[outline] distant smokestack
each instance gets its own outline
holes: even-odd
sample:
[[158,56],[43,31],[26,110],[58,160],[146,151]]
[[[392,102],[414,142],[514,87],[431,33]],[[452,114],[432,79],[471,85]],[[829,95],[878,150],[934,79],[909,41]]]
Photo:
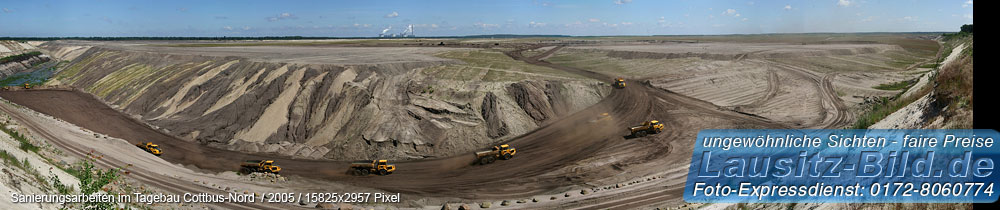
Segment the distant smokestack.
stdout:
[[411,24],[409,25],[408,25],[407,29],[403,32],[403,36],[406,37],[414,37],[415,35],[413,33],[413,25]]

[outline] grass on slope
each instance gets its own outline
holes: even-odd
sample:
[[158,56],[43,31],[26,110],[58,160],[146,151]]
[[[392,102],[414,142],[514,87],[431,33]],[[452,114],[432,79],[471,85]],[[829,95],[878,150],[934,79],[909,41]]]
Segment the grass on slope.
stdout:
[[908,88],[912,85],[916,83],[916,80],[905,80],[903,81],[898,81],[900,82],[882,84],[873,87],[873,88],[881,90],[888,90],[892,91],[897,90],[903,90]]
[[[947,121],[953,122],[953,127],[950,126],[945,128],[972,128],[973,96],[973,76],[974,72],[973,67],[973,39],[971,33],[958,33],[960,34],[951,36],[948,42],[948,46],[957,46],[965,43],[965,49],[960,53],[958,58],[948,65],[941,68],[938,75],[934,80],[937,84],[934,89],[938,107],[944,110],[942,114]],[[946,105],[949,109],[943,109]]]
[[564,48],[546,60],[556,64],[612,75],[641,77],[654,76],[661,76],[665,73],[671,73],[702,62],[707,61],[699,58],[650,59],[641,58],[639,59],[624,59],[611,57],[607,55],[607,51],[600,50],[578,49]]
[[0,58],[0,64],[11,62],[18,62],[30,59],[30,58],[41,55],[41,52],[35,51],[31,51],[33,52],[24,53],[16,55],[7,56],[2,58]]

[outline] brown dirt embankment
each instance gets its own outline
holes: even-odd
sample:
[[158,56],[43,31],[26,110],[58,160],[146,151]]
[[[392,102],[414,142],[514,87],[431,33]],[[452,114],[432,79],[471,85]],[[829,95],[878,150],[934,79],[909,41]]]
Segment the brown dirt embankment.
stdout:
[[[591,105],[566,102],[566,98],[585,99],[594,103],[603,97],[600,90],[608,88],[593,82],[563,81],[479,82],[454,82],[444,81],[422,74],[420,69],[438,65],[453,64],[459,61],[422,56],[403,56],[367,64],[293,63],[263,61],[254,57],[189,55],[124,49],[120,46],[94,46],[78,56],[55,77],[58,83],[71,85],[93,95],[118,110],[163,132],[213,147],[253,153],[274,154],[298,158],[347,160],[376,158],[411,159],[453,155],[489,145],[527,132],[575,108]],[[388,47],[371,50],[334,47],[329,48],[308,48],[306,52],[321,53],[327,51],[345,50],[356,53],[350,56],[376,60]],[[537,87],[530,93],[516,96],[504,87],[527,85]],[[542,99],[534,106],[522,106],[514,100],[519,97]],[[280,47],[249,54],[278,53],[291,50]],[[54,43],[47,47],[56,50],[73,47]],[[531,113],[547,113],[533,122],[521,119],[534,119]],[[144,141],[140,138],[120,137],[132,141]],[[595,91],[563,91],[568,90],[590,89]]]

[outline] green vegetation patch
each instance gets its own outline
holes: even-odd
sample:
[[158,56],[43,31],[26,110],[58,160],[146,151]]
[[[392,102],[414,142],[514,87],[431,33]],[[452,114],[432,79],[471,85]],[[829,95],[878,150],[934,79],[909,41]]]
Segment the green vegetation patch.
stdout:
[[102,78],[93,85],[91,85],[86,89],[90,92],[101,97],[107,97],[112,91],[119,90],[123,88],[131,88],[142,87],[148,84],[152,84],[154,82],[145,80],[149,76],[154,74],[153,68],[148,65],[135,63],[113,72]]
[[917,82],[916,78],[911,80],[907,80],[891,83],[881,84],[877,86],[872,87],[880,90],[888,90],[892,91],[899,90],[903,90],[908,88],[915,84]]
[[11,62],[19,62],[30,59],[30,58],[41,55],[43,53],[36,51],[31,51],[33,52],[24,53],[16,55],[7,56],[2,58],[0,58],[0,64]]
[[0,157],[3,161],[5,166],[13,165],[14,167],[19,169],[29,174],[34,178],[37,183],[41,184],[40,188],[46,191],[50,187],[43,177],[40,175],[38,171],[33,168],[32,167],[27,159],[19,160],[14,156],[6,151],[0,149]]
[[618,74],[626,73],[627,69],[617,59],[607,56],[607,51],[587,50],[564,49],[551,56],[548,60],[553,63],[578,68],[602,72]]
[[78,77],[81,70],[88,68],[96,61],[108,56],[115,55],[116,53],[105,51],[95,55],[87,56],[77,62],[73,63],[58,73],[55,77],[57,80],[70,79],[69,83],[76,82],[74,81],[80,77]]
[[897,97],[902,94],[899,94],[895,97],[882,97],[880,101],[872,106],[872,109],[859,116],[857,120],[851,127],[851,129],[866,129],[898,110],[906,106],[927,94],[931,90],[927,87],[919,93],[911,95],[910,97],[899,99]]
[[14,130],[10,129],[6,123],[0,123],[0,130],[12,137],[14,139],[21,143],[20,144],[19,148],[24,151],[29,151],[37,153],[39,149],[39,147],[35,145],[32,144],[25,136]]
[[518,61],[511,58],[501,52],[494,50],[455,50],[436,54],[437,57],[453,59],[459,60],[465,62],[462,64],[453,64],[426,68],[421,72],[436,78],[465,81],[472,81],[476,80],[487,81],[518,81],[530,78],[535,78],[539,77],[547,79],[571,79],[588,80],[588,78],[559,70]]
[[[91,160],[83,160],[72,167],[63,169],[63,170],[79,179],[80,181],[79,188],[82,195],[89,195],[104,190],[105,186],[120,178],[122,169],[116,168],[103,170],[95,167]],[[84,209],[117,209],[117,204],[110,202],[87,202],[82,204]],[[72,191],[72,187],[63,185],[58,179],[53,176],[54,181],[56,189],[61,193]]]
[[623,76],[627,75],[640,77],[651,76],[661,76],[665,73],[675,72],[706,61],[696,57],[665,59],[651,59],[645,58],[625,59],[608,56],[609,51],[605,50],[581,49],[563,49],[545,60],[556,64],[612,75]]

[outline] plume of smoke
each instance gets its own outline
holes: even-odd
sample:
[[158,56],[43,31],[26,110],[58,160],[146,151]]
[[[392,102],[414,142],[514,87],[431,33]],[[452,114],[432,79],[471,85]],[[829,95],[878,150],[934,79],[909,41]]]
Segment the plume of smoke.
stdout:
[[389,30],[391,30],[391,26],[388,27],[382,30],[383,31],[379,34],[382,35],[386,35]]

